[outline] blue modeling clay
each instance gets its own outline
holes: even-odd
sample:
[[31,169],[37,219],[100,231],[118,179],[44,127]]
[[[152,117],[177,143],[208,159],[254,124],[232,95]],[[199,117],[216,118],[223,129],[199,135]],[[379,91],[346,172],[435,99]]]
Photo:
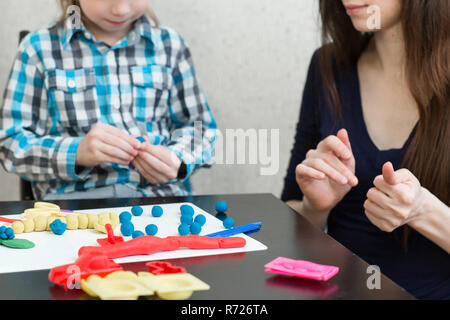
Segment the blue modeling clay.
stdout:
[[152,209],[152,216],[155,217],[161,217],[163,213],[163,210],[161,206],[153,206]]
[[141,136],[137,137],[137,139],[138,140],[142,143],[146,142],[145,138]]
[[223,223],[224,227],[228,229],[232,228],[234,226],[235,222],[233,218],[229,217],[227,218],[223,221]]
[[137,238],[141,236],[142,236],[146,235],[141,231],[137,230],[132,233],[132,237],[133,239]]
[[192,217],[194,214],[194,209],[189,205],[183,204],[180,208],[181,215],[190,215]]
[[217,212],[226,212],[228,208],[228,206],[226,202],[224,201],[220,201],[215,204],[215,208]]
[[122,235],[127,236],[131,236],[134,231],[134,225],[130,222],[126,222],[121,225],[121,231]]
[[178,230],[179,234],[183,236],[184,235],[188,235],[190,231],[190,226],[186,224],[182,223],[178,228]]
[[142,207],[138,206],[133,206],[131,210],[131,213],[135,216],[141,216],[143,212],[143,211]]
[[132,218],[132,216],[130,212],[126,211],[125,211],[121,213],[120,212],[119,219],[122,224],[126,222],[130,222]]
[[1,226],[0,229],[0,239],[5,240],[9,240],[14,239],[14,231],[13,229],[9,227]]
[[61,235],[66,231],[67,224],[63,223],[60,219],[55,219],[49,226],[51,230],[52,230],[54,234]]
[[206,218],[203,214],[199,214],[195,216],[194,222],[198,223],[201,227],[202,226],[206,223]]
[[199,223],[195,222],[193,222],[190,226],[190,232],[195,235],[198,235],[201,231],[201,227]]
[[214,216],[223,222],[228,216],[227,214],[222,212],[219,212]]
[[154,224],[150,224],[146,226],[145,231],[147,235],[156,235],[158,231],[158,227]]
[[188,225],[192,224],[193,221],[192,216],[188,215],[182,215],[180,219],[180,222]]

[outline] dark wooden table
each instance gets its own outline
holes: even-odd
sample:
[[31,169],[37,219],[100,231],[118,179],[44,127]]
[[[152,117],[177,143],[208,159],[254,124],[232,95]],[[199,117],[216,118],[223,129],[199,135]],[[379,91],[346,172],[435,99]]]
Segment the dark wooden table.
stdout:
[[[253,252],[169,260],[173,264],[185,267],[188,272],[211,285],[211,290],[195,292],[190,299],[209,300],[286,300],[306,299],[311,300],[334,299],[400,299],[405,300],[414,299],[410,294],[382,274],[381,281],[381,289],[368,289],[367,280],[371,274],[367,273],[368,264],[329,236],[312,225],[271,194],[246,194],[240,195],[201,196],[145,199],[123,199],[52,201],[65,209],[84,209],[181,202],[186,201],[191,202],[208,212],[215,213],[214,206],[217,201],[225,200],[229,207],[227,214],[235,219],[237,225],[258,221],[262,221],[262,229],[258,232],[249,235],[267,246],[268,250]],[[0,299],[82,299],[88,297],[80,290],[70,290],[66,292],[63,288],[55,286],[48,281],[48,269],[40,271],[0,274]],[[325,282],[275,275],[264,272],[264,264],[280,256],[295,259],[309,260],[317,263],[338,266],[341,270],[334,278]],[[25,209],[33,207],[33,202],[1,202],[0,215],[21,213]],[[125,270],[146,271],[144,263],[123,264]],[[0,257],[0,263],[7,263],[7,257]]]

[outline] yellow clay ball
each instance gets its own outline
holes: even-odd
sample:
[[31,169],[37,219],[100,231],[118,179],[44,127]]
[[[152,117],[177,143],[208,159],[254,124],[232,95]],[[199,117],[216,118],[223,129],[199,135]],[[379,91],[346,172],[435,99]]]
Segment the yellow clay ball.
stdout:
[[24,225],[22,221],[14,221],[12,224],[12,229],[13,229],[15,234],[19,234],[23,232],[24,230]]

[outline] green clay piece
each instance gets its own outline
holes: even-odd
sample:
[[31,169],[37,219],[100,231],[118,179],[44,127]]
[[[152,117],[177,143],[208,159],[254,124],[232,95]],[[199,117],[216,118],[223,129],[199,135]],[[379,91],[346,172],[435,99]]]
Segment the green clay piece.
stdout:
[[36,245],[34,243],[28,240],[24,239],[13,239],[9,240],[0,240],[0,244],[5,246],[8,247],[18,249],[27,249],[32,248]]

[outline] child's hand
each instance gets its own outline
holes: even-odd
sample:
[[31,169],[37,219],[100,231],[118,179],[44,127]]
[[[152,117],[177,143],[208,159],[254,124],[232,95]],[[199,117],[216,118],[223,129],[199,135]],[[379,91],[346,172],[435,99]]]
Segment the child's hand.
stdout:
[[337,133],[337,136],[330,136],[319,143],[316,149],[308,151],[306,158],[296,169],[296,176],[297,182],[304,195],[303,205],[314,211],[323,212],[331,210],[352,188],[359,183],[355,175],[355,159],[353,155],[347,131],[343,129]]
[[123,165],[128,165],[135,157],[138,153],[138,149],[140,145],[139,141],[133,136],[113,126],[103,123],[97,123],[80,142],[76,155],[76,164],[81,166],[92,167],[102,163],[109,162],[115,163]]
[[182,161],[174,152],[163,146],[150,144],[147,137],[145,136],[146,142],[142,143],[137,157],[131,162],[135,167],[144,177],[148,181],[153,184],[161,184],[166,183],[177,178],[178,172]]
[[403,225],[407,224],[416,217],[418,216],[421,210],[425,195],[418,179],[407,169],[401,169],[395,172],[392,163],[388,162],[383,165],[382,175],[376,177],[374,181],[374,187],[369,190],[367,194],[367,199],[364,204],[365,214],[372,223],[383,231],[390,232]]

